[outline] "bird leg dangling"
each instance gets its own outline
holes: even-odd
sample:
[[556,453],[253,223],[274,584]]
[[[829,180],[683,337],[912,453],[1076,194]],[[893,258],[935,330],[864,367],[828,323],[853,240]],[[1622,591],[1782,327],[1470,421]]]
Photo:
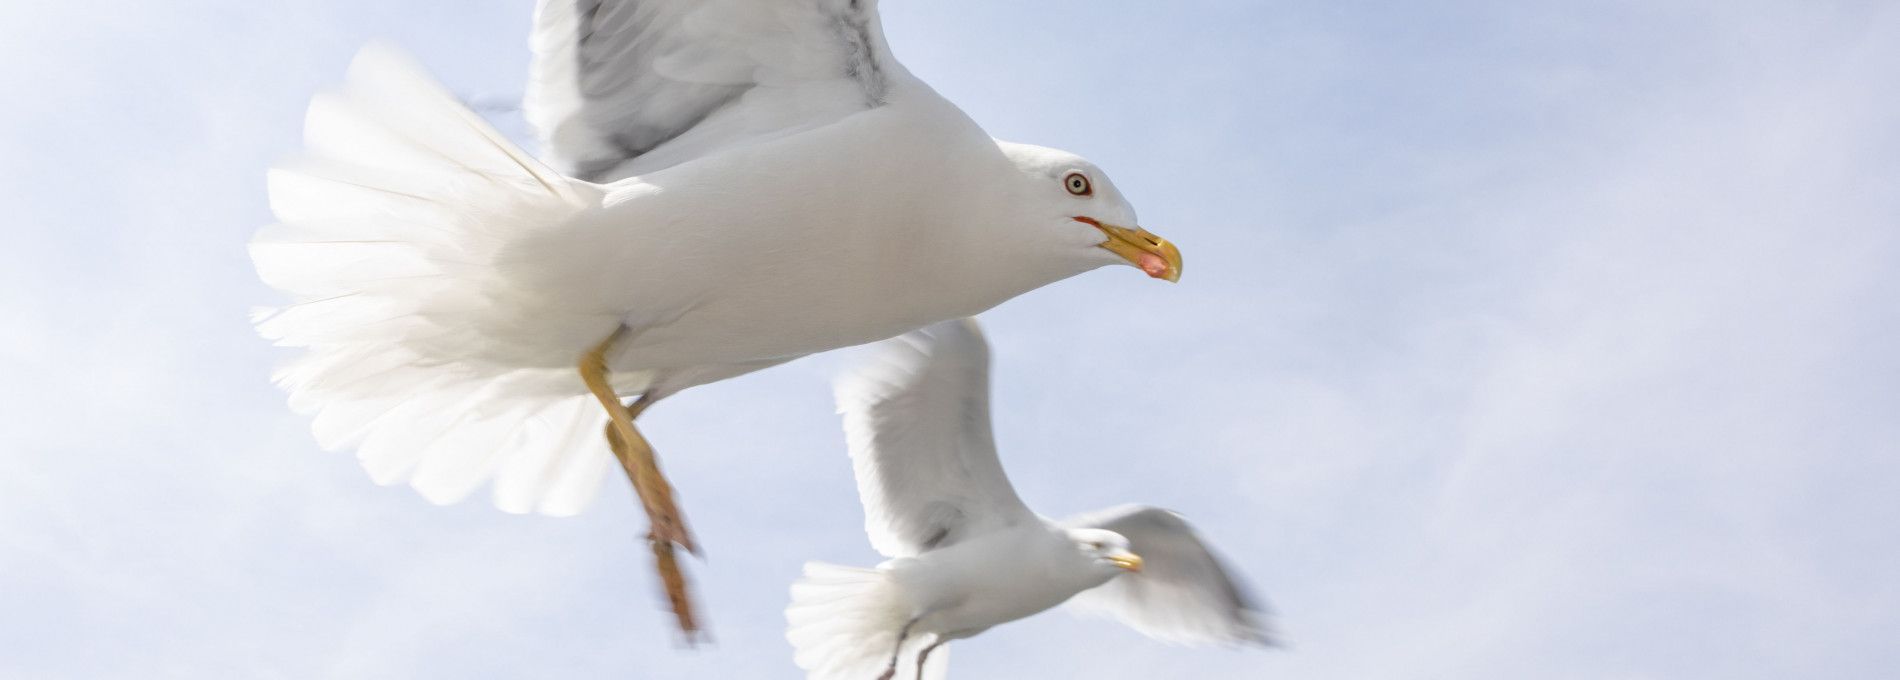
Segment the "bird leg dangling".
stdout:
[[893,680],[902,649],[912,629],[921,618],[913,618],[903,626],[896,640],[891,658],[884,672],[876,680]]
[[916,676],[917,680],[924,679],[925,665],[930,654],[936,649],[949,641],[948,637],[938,634],[928,646],[921,650],[917,657]]
[[[686,531],[676,507],[671,515],[655,515],[649,510],[652,526],[647,537],[671,610],[675,613],[681,630],[691,639],[698,630],[688,587],[683,571],[678,564],[675,545],[682,545],[697,555],[697,546]],[[605,434],[611,447],[631,480],[637,480],[636,471],[640,459],[620,435],[615,423],[609,422]],[[651,403],[643,397],[628,404],[629,419],[636,417]],[[638,439],[646,452],[643,460],[657,463],[643,437]],[[677,538],[669,538],[662,535],[662,526],[677,529]],[[662,476],[660,490],[666,493],[664,500],[671,503],[670,491]],[[671,523],[662,523],[661,516],[670,519]],[[645,494],[641,494],[643,505],[647,503]],[[635,481],[636,491],[641,486]],[[654,476],[659,474],[655,466]]]
[[633,417],[650,403],[643,398],[628,405],[622,403],[610,384],[606,358],[613,344],[624,335],[626,329],[622,327],[583,356],[578,366],[582,379],[611,417],[606,433],[610,446],[632,483],[650,520],[648,540],[654,554],[657,570],[680,628],[690,642],[699,631],[689,590],[675,553],[675,545],[697,554],[697,548],[685,527],[682,516],[673,499],[671,486],[660,471],[652,447],[633,426]]

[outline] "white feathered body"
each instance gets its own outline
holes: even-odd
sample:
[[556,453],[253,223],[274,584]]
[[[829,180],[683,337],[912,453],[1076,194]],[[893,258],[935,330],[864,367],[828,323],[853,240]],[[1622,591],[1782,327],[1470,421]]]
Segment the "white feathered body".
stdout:
[[921,617],[917,629],[959,638],[976,634],[995,625],[1024,618],[1062,604],[1076,594],[1107,582],[1114,574],[1089,568],[1060,529],[1040,522],[984,535],[953,546],[887,562],[887,567],[913,607],[911,615]]
[[[1050,271],[997,244],[1011,221],[1004,216],[993,176],[1006,170],[993,142],[953,108],[934,97],[901,98],[826,128],[716,154],[650,175],[607,185],[602,207],[584,213],[563,227],[519,243],[503,262],[531,275],[537,289],[570,291],[575,298],[598,300],[627,313],[620,319],[632,332],[611,358],[616,371],[662,370],[801,355],[881,339],[934,321],[974,313],[1073,271]],[[992,229],[998,238],[971,238],[971,233]]]

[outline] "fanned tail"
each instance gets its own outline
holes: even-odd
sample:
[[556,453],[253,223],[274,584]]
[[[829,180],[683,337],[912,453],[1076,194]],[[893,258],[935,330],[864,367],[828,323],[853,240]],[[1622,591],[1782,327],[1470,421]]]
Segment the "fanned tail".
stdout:
[[292,296],[293,304],[256,315],[260,334],[306,352],[274,375],[297,411],[314,413],[313,431],[324,448],[356,447],[363,464],[378,484],[407,480],[430,501],[456,502],[494,476],[496,503],[508,511],[572,514],[590,500],[611,460],[599,433],[604,417],[572,371],[573,359],[619,324],[618,315],[540,296],[500,264],[504,251],[524,237],[554,229],[601,202],[600,187],[564,177],[528,156],[392,48],[370,46],[358,55],[343,87],[313,100],[305,125],[306,155],[269,173],[270,206],[280,222],[259,232],[250,250],[262,280]]
[[[910,607],[887,570],[855,568],[808,561],[802,577],[791,588],[791,603],[786,610],[787,638],[794,647],[794,661],[813,680],[873,680],[887,669],[899,634],[908,620]],[[915,656],[928,636],[912,636],[899,658],[895,680],[912,679],[915,672]],[[943,678],[948,660],[948,647],[940,647],[931,654],[924,678]]]

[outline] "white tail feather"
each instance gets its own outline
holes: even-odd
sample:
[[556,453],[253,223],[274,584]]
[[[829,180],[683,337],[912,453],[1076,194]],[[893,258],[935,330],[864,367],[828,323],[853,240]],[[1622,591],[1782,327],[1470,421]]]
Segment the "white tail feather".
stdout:
[[305,157],[272,170],[269,177],[270,206],[280,222],[261,231],[250,248],[261,279],[293,297],[292,305],[259,314],[255,322],[263,336],[307,351],[275,374],[297,411],[314,413],[313,433],[324,448],[356,447],[366,469],[379,484],[407,480],[432,502],[458,501],[493,476],[496,503],[507,511],[572,514],[586,505],[611,461],[600,434],[604,416],[571,369],[584,348],[613,331],[618,314],[545,298],[498,266],[505,250],[527,237],[557,228],[601,202],[599,186],[566,178],[531,158],[463,105],[408,59],[388,48],[370,46],[354,60],[344,87],[314,99],[306,122]]
[[[791,603],[786,610],[787,638],[793,646],[796,665],[807,671],[809,680],[870,680],[878,677],[888,667],[900,632],[910,618],[910,607],[889,572],[879,569],[862,569],[808,561],[803,576],[791,586]],[[929,636],[921,635],[908,638],[897,665],[896,680],[914,678],[916,654]],[[926,678],[942,678],[947,668],[948,647],[940,647],[932,653],[925,674]]]

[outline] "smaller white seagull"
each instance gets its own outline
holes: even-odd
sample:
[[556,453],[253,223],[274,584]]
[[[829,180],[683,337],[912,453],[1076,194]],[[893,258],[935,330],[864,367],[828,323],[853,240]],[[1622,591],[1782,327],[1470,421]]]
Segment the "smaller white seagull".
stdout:
[[990,427],[987,344],[973,319],[941,322],[882,343],[880,358],[840,379],[836,389],[872,546],[890,559],[872,570],[812,562],[793,586],[787,616],[796,663],[814,680],[942,677],[947,659],[939,646],[1068,602],[1080,609],[1117,618],[1150,637],[1181,644],[1274,645],[1263,611],[1178,514],[1150,506],[1124,505],[1058,521],[1037,516],[1017,496],[998,460]]

